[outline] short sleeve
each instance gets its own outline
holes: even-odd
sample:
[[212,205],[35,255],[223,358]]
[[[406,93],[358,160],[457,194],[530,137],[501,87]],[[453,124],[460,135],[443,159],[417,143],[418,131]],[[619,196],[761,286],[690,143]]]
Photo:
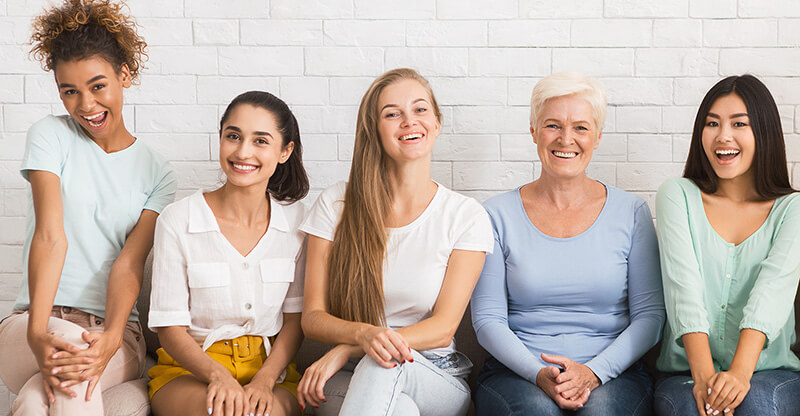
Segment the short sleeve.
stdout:
[[153,192],[149,196],[143,208],[160,214],[166,206],[174,201],[175,195],[177,188],[177,178],[174,170],[168,161],[163,161]]
[[177,233],[169,223],[170,217],[166,211],[156,222],[153,250],[153,264],[151,298],[148,325],[150,329],[169,326],[189,326],[191,322],[191,315],[189,309],[189,292],[186,259]]
[[489,216],[484,208],[476,201],[470,198],[466,200],[463,207],[459,211],[456,223],[458,230],[453,249],[473,251],[482,251],[488,253],[492,253],[494,246],[494,234]]
[[301,247],[295,260],[295,274],[293,282],[290,285],[285,298],[282,309],[282,312],[287,313],[298,313],[302,312],[304,288],[304,283],[306,259],[306,239],[303,239]]
[[324,190],[317,200],[309,211],[299,229],[306,233],[329,241],[333,241],[336,228],[341,218],[344,206],[344,198],[346,187],[346,182],[340,182]]
[[29,180],[29,171],[31,170],[51,172],[60,178],[62,174],[62,170],[65,158],[65,146],[60,135],[64,134],[59,130],[68,130],[57,117],[49,116],[32,125],[27,133],[25,150],[20,170],[21,175],[27,180]]

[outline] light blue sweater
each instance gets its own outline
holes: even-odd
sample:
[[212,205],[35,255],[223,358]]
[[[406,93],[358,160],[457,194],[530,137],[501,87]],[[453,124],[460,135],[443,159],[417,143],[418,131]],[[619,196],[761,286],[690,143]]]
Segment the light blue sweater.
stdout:
[[665,316],[656,234],[647,204],[639,197],[607,185],[607,199],[599,216],[587,230],[571,238],[556,238],[544,234],[535,227],[524,210],[519,189],[496,196],[484,204],[493,223],[495,250],[487,256],[483,271],[472,297],[472,321],[480,344],[494,357],[517,374],[535,384],[538,371],[548,365],[540,358],[540,353],[561,355],[588,366],[603,383],[617,377],[658,342]]

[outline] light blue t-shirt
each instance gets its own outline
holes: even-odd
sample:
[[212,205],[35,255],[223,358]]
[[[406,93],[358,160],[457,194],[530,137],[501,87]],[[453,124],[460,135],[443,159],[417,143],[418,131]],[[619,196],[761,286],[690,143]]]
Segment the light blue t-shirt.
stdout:
[[[60,177],[63,208],[63,221],[68,247],[54,305],[69,306],[104,318],[107,288],[110,269],[120,252],[128,235],[136,224],[143,209],[159,212],[173,201],[177,185],[175,173],[169,163],[138,140],[126,149],[109,154],[103,151],[70,116],[48,116],[33,125],[28,131],[25,151],[20,171],[27,181],[29,170],[48,171]],[[27,263],[35,222],[32,200],[30,201],[27,219],[26,238],[23,254],[23,278],[14,309],[23,310],[29,307]],[[137,320],[138,312],[134,309],[129,320]]]
[[495,250],[487,256],[482,273],[472,296],[472,319],[479,343],[495,358],[517,374],[535,384],[538,371],[548,365],[540,357],[540,353],[564,356],[589,367],[603,383],[617,377],[657,343],[665,317],[656,235],[648,206],[642,198],[607,185],[607,199],[599,215],[588,229],[573,237],[557,238],[546,235],[536,228],[527,215],[518,189],[487,200],[484,205],[492,221],[495,239]]

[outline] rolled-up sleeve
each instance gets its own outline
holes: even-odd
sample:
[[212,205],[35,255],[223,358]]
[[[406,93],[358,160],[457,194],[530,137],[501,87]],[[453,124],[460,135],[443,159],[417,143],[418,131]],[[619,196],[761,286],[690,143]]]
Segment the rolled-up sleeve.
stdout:
[[743,317],[739,329],[753,329],[763,332],[766,336],[765,349],[771,340],[775,339],[791,315],[800,277],[800,205],[799,198],[795,195],[790,195],[793,199],[785,214],[768,255],[761,263],[758,275],[743,312]]
[[151,300],[148,324],[150,329],[169,326],[189,326],[191,322],[191,317],[189,309],[189,292],[186,259],[177,234],[172,228],[169,222],[169,215],[161,215],[156,223],[153,251],[153,263]]
[[677,181],[668,181],[659,188],[656,199],[658,234],[658,242],[660,250],[661,270],[667,319],[675,339],[664,342],[675,342],[683,348],[682,336],[689,333],[710,333],[710,325],[704,301],[704,287],[689,224],[689,210],[685,192]]

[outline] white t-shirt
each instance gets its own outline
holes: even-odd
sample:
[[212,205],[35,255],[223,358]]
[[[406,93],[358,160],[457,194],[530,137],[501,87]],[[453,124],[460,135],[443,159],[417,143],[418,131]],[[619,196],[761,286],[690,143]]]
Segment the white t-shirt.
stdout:
[[267,354],[271,350],[267,337],[276,335],[282,327],[284,313],[301,313],[305,264],[304,255],[304,234],[297,229],[304,216],[304,206],[300,203],[286,205],[270,198],[271,210],[270,221],[267,231],[247,256],[242,256],[223,235],[201,190],[166,207],[157,221],[155,233],[151,300],[148,325],[151,329],[169,326],[187,326],[189,333],[205,350],[216,341],[247,335],[262,336]]
[[[390,228],[383,271],[384,304],[387,326],[396,329],[416,323],[430,317],[441,288],[450,255],[454,249],[488,252],[492,252],[494,240],[490,221],[487,213],[477,201],[459,194],[437,183],[438,187],[434,197],[422,214],[408,225],[397,228]],[[326,189],[315,203],[300,229],[308,234],[332,241],[343,210],[346,182],[340,182]],[[452,343],[448,348],[436,350],[442,353],[453,352],[456,346]]]

